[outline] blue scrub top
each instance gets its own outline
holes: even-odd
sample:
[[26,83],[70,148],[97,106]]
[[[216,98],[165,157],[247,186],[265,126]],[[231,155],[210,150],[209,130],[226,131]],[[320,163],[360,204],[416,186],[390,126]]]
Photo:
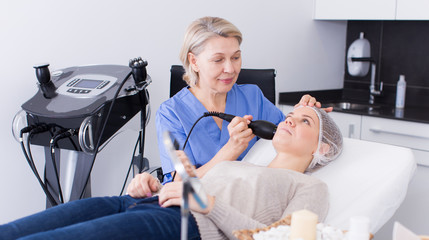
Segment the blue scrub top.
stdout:
[[[163,172],[166,177],[165,182],[171,181],[171,177],[168,173],[174,171],[174,166],[166,151],[162,140],[163,132],[167,130],[173,134],[182,147],[193,125],[204,113],[208,111],[192,93],[185,87],[170,99],[162,103],[156,114],[156,124],[158,140],[158,144]],[[285,115],[272,103],[265,97],[258,86],[250,84],[239,85],[235,84],[227,94],[225,113],[231,114],[237,116],[252,115],[254,120],[264,120],[272,122],[276,125],[285,119]],[[221,131],[212,117],[204,117],[195,126],[184,150],[193,165],[197,168],[203,165],[213,158],[218,151],[227,143],[229,136],[227,127],[229,122],[223,121]],[[256,137],[250,141],[246,150],[241,154],[237,160],[241,160],[258,139]]]

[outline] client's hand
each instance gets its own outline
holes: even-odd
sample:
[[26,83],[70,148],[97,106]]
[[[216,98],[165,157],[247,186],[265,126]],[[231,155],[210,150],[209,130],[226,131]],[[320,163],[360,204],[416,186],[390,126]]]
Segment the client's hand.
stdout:
[[[171,182],[164,185],[160,192],[159,197],[159,202],[160,206],[164,207],[177,206],[181,206],[183,187],[183,182]],[[214,205],[215,198],[207,193],[208,202],[207,203],[207,208],[201,209],[199,205],[191,195],[189,197],[189,206],[191,210],[204,214],[208,214],[210,212]]]
[[[303,95],[299,103],[294,106],[296,107],[300,105],[313,107],[314,106],[318,108],[321,108],[321,103],[316,100],[317,99],[308,94],[304,95]],[[331,107],[327,107],[329,108],[323,108],[326,112],[330,112],[334,109]]]
[[130,183],[127,188],[127,192],[131,197],[138,198],[151,197],[153,193],[154,193],[160,190],[162,186],[158,179],[154,177],[148,173],[144,172],[145,173],[138,174]]

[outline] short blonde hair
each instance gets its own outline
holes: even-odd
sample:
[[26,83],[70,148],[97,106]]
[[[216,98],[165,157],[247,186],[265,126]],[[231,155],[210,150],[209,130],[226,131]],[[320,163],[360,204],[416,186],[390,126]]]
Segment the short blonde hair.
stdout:
[[197,72],[192,69],[188,56],[190,52],[197,55],[203,51],[206,41],[214,37],[232,37],[236,38],[240,46],[242,39],[242,35],[238,28],[228,21],[224,19],[217,17],[204,17],[196,20],[190,24],[187,30],[185,35],[183,44],[180,53],[180,59],[184,67],[185,71],[183,78],[189,86],[194,86],[197,82],[199,77]]

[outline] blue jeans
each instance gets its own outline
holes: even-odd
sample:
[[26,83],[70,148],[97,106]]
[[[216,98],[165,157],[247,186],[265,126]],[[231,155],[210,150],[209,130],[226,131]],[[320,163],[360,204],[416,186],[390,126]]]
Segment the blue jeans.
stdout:
[[[41,239],[45,240],[52,239],[106,239],[180,239],[181,220],[180,207],[175,207],[163,208],[159,206],[157,197],[142,199],[135,199],[129,196],[124,196],[120,197],[103,197],[83,199],[74,201],[50,208],[39,213],[0,226],[0,239]],[[188,223],[188,239],[200,239],[199,229],[194,218],[191,214]]]

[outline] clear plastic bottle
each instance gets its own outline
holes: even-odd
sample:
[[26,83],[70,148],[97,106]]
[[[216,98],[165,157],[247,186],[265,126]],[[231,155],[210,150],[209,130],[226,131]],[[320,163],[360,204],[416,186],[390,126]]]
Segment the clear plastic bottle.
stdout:
[[406,86],[405,76],[404,75],[400,75],[397,84],[396,101],[396,108],[404,108],[405,104]]

